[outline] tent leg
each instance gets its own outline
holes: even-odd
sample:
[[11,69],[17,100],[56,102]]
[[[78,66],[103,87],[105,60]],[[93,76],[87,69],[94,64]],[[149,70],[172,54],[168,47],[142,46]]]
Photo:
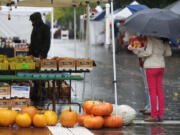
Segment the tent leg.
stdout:
[[[76,36],[77,38],[76,33],[76,7],[74,4],[74,57],[77,58],[77,42],[76,44],[77,40]],[[74,96],[76,97],[77,95],[76,82],[75,80],[75,92]]]
[[115,42],[114,31],[114,27],[113,12],[113,0],[110,0],[111,4],[111,14],[112,28],[112,46],[113,50],[112,48],[113,54],[113,66],[114,80],[113,79],[114,89],[115,102],[115,106],[116,114],[117,116],[117,103],[118,105],[117,100],[117,87],[116,72],[116,64],[115,49]]
[[86,58],[90,58],[90,47],[89,34],[89,23],[90,17],[89,19],[90,13],[89,14],[90,10],[89,12],[90,9],[89,2],[87,2],[87,16],[86,25],[87,23],[86,28],[86,46],[85,51],[86,49],[85,54]]
[[50,57],[53,57],[54,55],[53,50],[52,47],[53,49],[54,38],[53,34],[54,30],[53,24],[54,16],[54,9],[52,7],[51,14],[51,45],[50,50],[51,52]]

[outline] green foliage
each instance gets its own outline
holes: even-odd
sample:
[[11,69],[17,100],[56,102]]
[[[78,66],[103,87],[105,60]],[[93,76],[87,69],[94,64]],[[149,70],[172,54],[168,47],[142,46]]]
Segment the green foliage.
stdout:
[[[57,23],[63,27],[66,28],[68,28],[69,22],[72,22],[73,24],[74,12],[74,7],[69,7],[67,8],[54,8],[54,20],[57,20]],[[86,6],[78,6],[80,7],[76,7],[77,22],[78,21],[80,20],[78,19],[80,15],[82,15],[86,13]],[[51,16],[49,13],[47,16],[46,14],[46,19],[50,21],[51,21]],[[90,6],[91,8],[95,8],[97,4],[95,3],[91,3]]]
[[[54,20],[57,20],[58,24],[64,27],[64,28],[68,28],[69,22],[73,22],[74,14],[74,9],[73,7],[69,7],[67,8],[54,8]],[[83,7],[77,7],[76,10],[77,17],[78,17],[82,14],[84,14],[85,10],[85,8]],[[51,20],[50,16],[51,17],[49,13],[46,17],[47,20],[48,18],[49,22]]]

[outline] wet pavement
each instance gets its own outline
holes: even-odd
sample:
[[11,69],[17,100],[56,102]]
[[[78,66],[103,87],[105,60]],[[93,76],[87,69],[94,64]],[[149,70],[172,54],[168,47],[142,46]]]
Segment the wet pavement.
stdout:
[[175,126],[169,125],[164,126],[160,125],[143,125],[145,126],[139,125],[136,125],[132,126],[128,126],[124,127],[126,126],[116,129],[104,129],[103,131],[101,130],[93,130],[93,133],[96,135],[178,135],[180,134],[180,130],[178,125]]
[[[91,130],[92,133],[94,133],[94,135],[178,135],[180,134],[180,130],[179,125],[160,125],[156,124],[158,125],[138,125],[124,126],[120,128],[105,128],[97,130]],[[13,128],[0,128],[0,135],[52,135],[52,133],[47,129],[49,128],[20,128],[17,127]]]
[[[114,90],[112,80],[113,82],[113,78],[112,53],[111,48],[104,46],[97,45],[91,47],[91,59],[95,60],[97,65],[91,73],[86,73],[85,78],[85,90],[83,95],[83,82],[73,82],[72,101],[82,102],[89,99],[105,101],[109,102],[114,103]],[[140,71],[138,65],[138,59],[135,55],[131,53],[126,50],[121,50],[116,56],[117,79],[118,105],[125,104],[129,105],[137,111],[137,115],[136,119],[141,120],[147,117],[139,113],[139,110],[144,108],[145,102],[145,95],[143,83]],[[169,120],[180,120],[180,74],[179,70],[180,66],[180,54],[177,50],[177,52],[173,53],[173,56],[166,58],[166,65],[165,74],[163,80],[163,86],[165,98],[165,110],[164,119]],[[74,41],[70,41],[54,40],[55,43],[50,52],[51,56],[70,57],[75,57],[74,50]],[[77,57],[85,57],[85,44],[78,41],[77,44]]]

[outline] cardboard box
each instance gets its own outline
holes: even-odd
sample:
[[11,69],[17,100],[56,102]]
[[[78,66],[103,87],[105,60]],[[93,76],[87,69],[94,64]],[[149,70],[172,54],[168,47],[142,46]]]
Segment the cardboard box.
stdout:
[[57,71],[57,61],[55,60],[54,60],[45,59],[41,60],[41,71],[46,71],[44,70],[51,71],[49,70]]
[[75,60],[72,58],[59,58],[58,63],[58,67],[60,71],[65,70],[75,70]]
[[30,86],[22,86],[12,85],[11,88],[11,97],[14,98],[14,97],[21,98],[29,98],[30,96]]
[[14,56],[27,56],[29,51],[29,48],[14,48]]
[[9,99],[0,99],[0,108],[6,108],[9,109],[7,108],[11,106],[11,100]]
[[93,60],[87,59],[77,59],[76,62],[76,66],[77,70],[92,70],[93,68]]
[[4,86],[6,85],[2,86],[4,85],[0,86],[0,99],[6,98],[4,99],[10,99],[10,86],[8,85]]
[[22,106],[23,107],[29,106],[31,102],[30,103],[30,99],[12,99],[12,110],[21,110]]

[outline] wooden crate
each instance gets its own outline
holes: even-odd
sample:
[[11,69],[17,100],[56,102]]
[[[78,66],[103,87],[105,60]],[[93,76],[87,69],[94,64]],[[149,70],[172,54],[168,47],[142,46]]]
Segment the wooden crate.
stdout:
[[14,48],[14,56],[27,56],[29,51],[29,48]]
[[79,70],[92,70],[93,68],[93,60],[87,59],[77,59],[76,62],[76,69]]
[[9,108],[11,105],[11,99],[0,99],[0,108]]
[[45,70],[49,71],[54,70],[52,71],[57,71],[57,61],[56,60],[48,59],[45,59],[41,60],[41,69],[39,70],[43,71],[47,71]]
[[0,99],[4,99],[2,98],[9,99],[10,97],[10,86],[8,85],[6,86],[0,86]]
[[30,99],[26,99],[22,98],[23,99],[18,98],[16,99],[12,99],[12,109],[15,110],[21,110],[22,106],[23,107],[29,106],[31,102]]
[[60,71],[67,70],[75,70],[75,59],[71,58],[59,58],[58,61],[58,67]]
[[9,67],[8,62],[6,63],[0,63],[0,70],[8,70]]

